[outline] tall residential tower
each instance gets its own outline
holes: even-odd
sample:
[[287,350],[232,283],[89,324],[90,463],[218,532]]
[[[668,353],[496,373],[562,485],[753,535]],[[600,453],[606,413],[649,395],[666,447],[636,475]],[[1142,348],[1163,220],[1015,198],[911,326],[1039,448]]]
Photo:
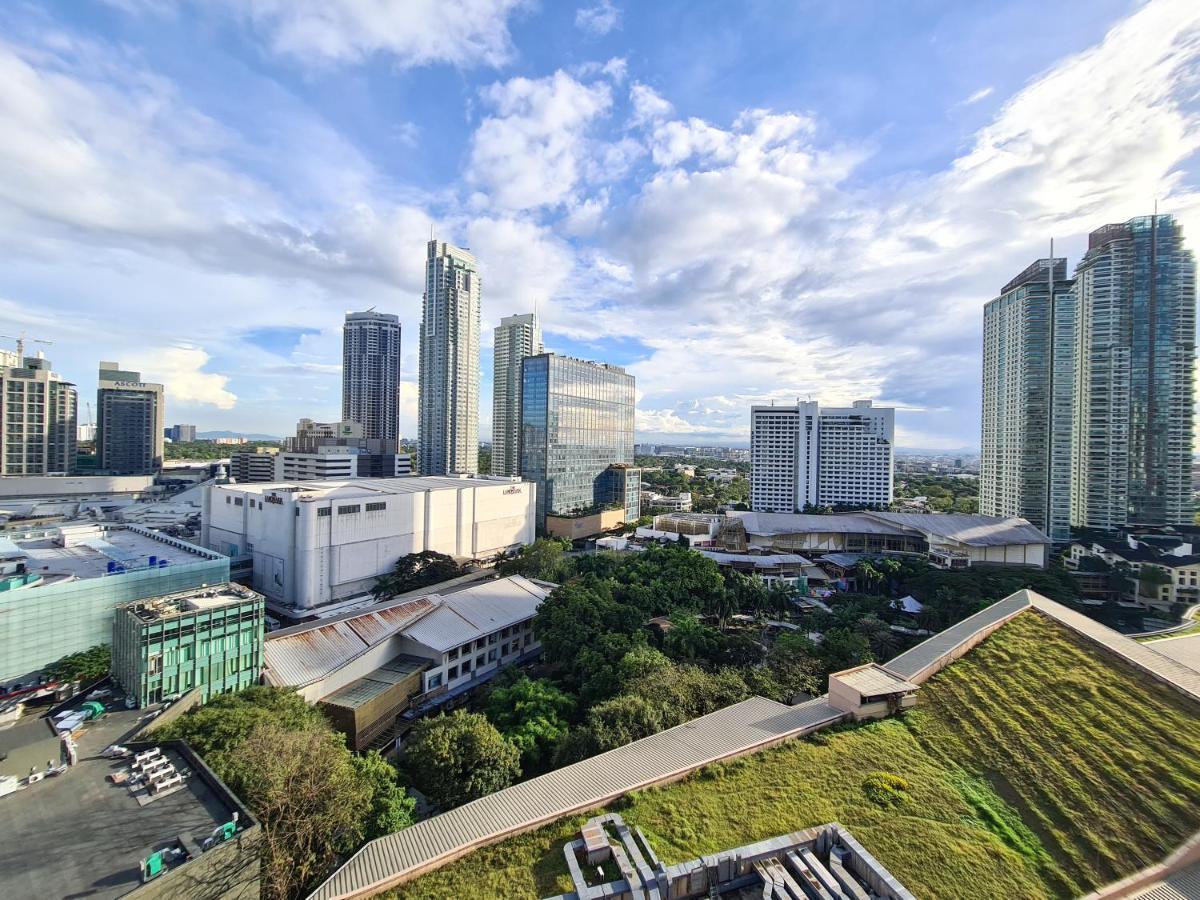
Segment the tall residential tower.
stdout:
[[521,384],[521,366],[524,358],[541,354],[544,350],[540,325],[536,313],[504,317],[494,332],[494,381],[491,471],[492,475],[520,475]]
[[1191,524],[1193,516],[1190,476],[1193,447],[1196,306],[1195,257],[1185,246],[1179,224],[1170,215],[1153,215],[1104,226],[1089,235],[1089,249],[1075,271],[1075,354],[1071,500],[1072,525],[1109,530],[1129,524]]
[[420,340],[418,440],[421,475],[478,472],[478,429],[481,284],[475,259],[468,251],[432,239],[427,246],[426,284],[424,293]]
[[1036,261],[1005,285],[998,296],[984,307],[984,330],[981,465],[979,511],[986,515],[1024,518],[1059,542],[1070,538],[1070,481],[1073,359],[1074,347],[1074,296],[1065,258],[1043,258]]
[[96,441],[99,468],[111,474],[156,474],[162,467],[164,440],[164,385],[142,382],[140,372],[120,370],[119,363],[102,361],[99,365],[97,399],[97,432]]
[[16,353],[0,353],[0,475],[41,475],[73,472],[75,465],[77,441],[77,395],[75,387],[50,370],[50,362],[40,356],[19,359]]
[[345,317],[343,340],[342,418],[361,424],[364,438],[393,442],[392,452],[399,437],[400,369],[401,326],[398,316],[370,311],[348,312]]

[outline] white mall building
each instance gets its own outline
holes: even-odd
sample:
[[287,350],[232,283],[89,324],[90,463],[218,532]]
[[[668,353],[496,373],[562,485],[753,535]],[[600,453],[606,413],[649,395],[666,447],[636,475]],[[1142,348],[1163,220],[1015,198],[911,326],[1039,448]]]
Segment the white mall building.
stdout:
[[378,576],[389,571],[401,556],[431,550],[462,560],[486,559],[532,542],[535,536],[536,485],[515,478],[467,475],[215,485],[207,490],[203,511],[201,543],[238,561],[252,560],[254,587],[271,601],[298,609],[310,609],[369,592]]

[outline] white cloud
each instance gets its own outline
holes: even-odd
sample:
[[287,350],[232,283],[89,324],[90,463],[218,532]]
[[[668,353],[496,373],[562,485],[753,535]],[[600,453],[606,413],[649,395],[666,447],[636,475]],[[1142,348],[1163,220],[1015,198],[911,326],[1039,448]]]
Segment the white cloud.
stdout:
[[632,124],[637,125],[642,125],[662,119],[670,115],[673,111],[673,106],[653,89],[644,84],[636,82],[630,87],[630,99],[634,109]]
[[519,77],[489,86],[482,93],[483,101],[495,112],[482,121],[471,140],[470,175],[473,182],[483,187],[497,206],[517,210],[557,205],[568,199],[578,184],[587,147],[587,127],[611,106],[611,91],[607,83],[583,84],[561,70],[546,78],[534,79]]
[[513,54],[507,20],[517,10],[526,5],[525,0],[237,0],[229,5],[257,30],[265,33],[274,52],[305,62],[356,63],[376,54],[388,56],[397,66],[409,67],[440,63],[463,67],[478,65],[497,66],[509,61]]
[[230,410],[236,405],[237,397],[226,388],[229,380],[225,375],[203,371],[210,359],[209,354],[199,347],[181,345],[150,350],[124,362],[133,369],[141,372],[144,380],[163,384],[168,403],[179,403],[185,405],[210,405],[222,410]]
[[959,105],[971,105],[980,102],[990,96],[994,93],[994,87],[990,85],[977,90],[961,101]]
[[620,26],[621,16],[621,10],[613,5],[612,0],[600,0],[600,2],[588,7],[582,7],[577,10],[575,18],[575,23],[577,27],[595,36],[602,36],[607,34]]

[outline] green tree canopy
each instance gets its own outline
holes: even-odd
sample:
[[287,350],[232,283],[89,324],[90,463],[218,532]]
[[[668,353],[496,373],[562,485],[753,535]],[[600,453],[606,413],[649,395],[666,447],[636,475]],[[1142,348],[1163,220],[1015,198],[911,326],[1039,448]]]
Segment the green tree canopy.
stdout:
[[421,720],[411,731],[405,749],[405,763],[414,783],[439,807],[445,810],[509,786],[520,776],[520,750],[504,737],[484,715],[459,709],[450,714]]
[[574,713],[575,699],[546,679],[532,679],[522,673],[509,683],[496,686],[488,696],[486,710],[488,718],[506,739],[515,745],[521,752],[522,768],[526,773],[542,768],[549,759],[554,747],[567,733],[569,720]]
[[356,849],[365,835],[363,808],[372,806],[371,785],[358,772],[339,735],[317,729],[292,730],[271,724],[258,724],[238,746],[220,776],[262,821],[264,846],[261,882],[265,898],[284,900],[304,896],[308,888],[329,873],[341,855]]
[[378,578],[372,590],[376,599],[380,600],[419,590],[441,582],[456,578],[466,573],[465,569],[448,556],[434,551],[423,551],[406,555],[398,559],[392,571]]
[[523,547],[516,554],[501,561],[497,566],[497,571],[504,576],[517,575],[561,584],[574,574],[574,567],[570,558],[564,552],[570,548],[570,542],[549,538],[538,538],[534,543]]
[[111,661],[111,647],[107,644],[97,644],[85,650],[67,655],[45,667],[44,673],[53,680],[66,681],[78,680],[88,682],[101,677],[110,671]]

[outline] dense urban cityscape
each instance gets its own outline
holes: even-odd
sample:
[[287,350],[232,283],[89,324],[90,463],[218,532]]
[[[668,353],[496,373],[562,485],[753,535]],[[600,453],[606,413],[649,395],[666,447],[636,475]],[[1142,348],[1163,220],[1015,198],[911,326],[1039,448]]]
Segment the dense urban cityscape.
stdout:
[[[790,374],[757,390],[721,385],[721,361],[702,356],[683,317],[663,329],[688,352],[671,379],[728,427],[706,428],[644,401],[665,377],[606,329],[607,300],[576,322],[529,289],[496,313],[491,274],[510,264],[503,253],[467,248],[471,231],[455,216],[389,248],[422,289],[389,305],[348,298],[322,328],[340,335],[341,361],[304,368],[340,382],[340,395],[265,393],[296,419],[294,435],[249,430],[218,403],[198,417],[190,374],[139,363],[102,333],[72,354],[72,322],[2,301],[0,308],[0,542],[0,896],[265,900],[356,898],[845,898],[1200,898],[1200,465],[1196,457],[1197,291],[1191,194],[1174,200],[1087,204],[1054,239],[1083,253],[1056,256],[1044,218],[1018,228],[1023,258],[968,304],[977,370],[964,374],[977,449],[946,438],[922,444],[924,410],[870,370],[866,354],[828,351],[807,395]],[[1200,74],[1200,18],[1184,4],[1151,0],[1103,35],[1179,33],[1178,54]],[[633,128],[657,121],[655,155],[706,153],[702,120],[665,122],[672,105],[635,80]],[[602,38],[641,12],[602,0],[573,12],[568,28]],[[294,22],[293,43],[345,27],[326,11]],[[627,79],[625,59],[552,77]],[[197,145],[220,141],[216,122],[182,122]],[[193,16],[131,7],[104,16]],[[300,12],[259,11],[249,30]],[[769,167],[756,136],[737,151]]]

